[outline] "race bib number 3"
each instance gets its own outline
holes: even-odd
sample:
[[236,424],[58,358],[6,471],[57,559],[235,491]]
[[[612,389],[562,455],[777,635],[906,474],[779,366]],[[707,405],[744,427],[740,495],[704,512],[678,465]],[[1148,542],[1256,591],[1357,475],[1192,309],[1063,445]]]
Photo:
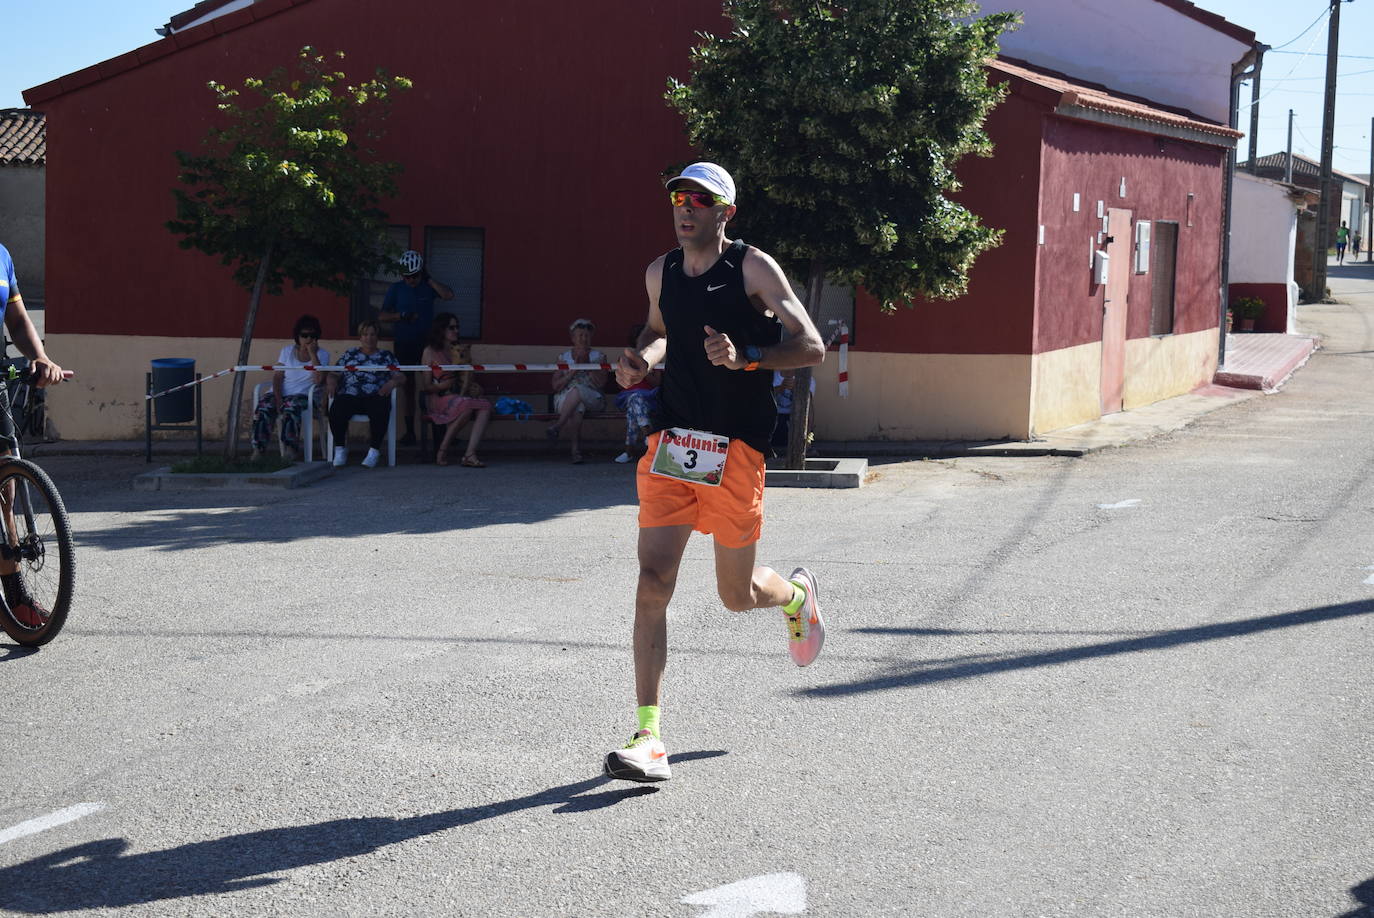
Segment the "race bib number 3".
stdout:
[[654,474],[700,485],[719,486],[722,479],[729,446],[728,439],[711,433],[678,428],[662,430],[650,471]]

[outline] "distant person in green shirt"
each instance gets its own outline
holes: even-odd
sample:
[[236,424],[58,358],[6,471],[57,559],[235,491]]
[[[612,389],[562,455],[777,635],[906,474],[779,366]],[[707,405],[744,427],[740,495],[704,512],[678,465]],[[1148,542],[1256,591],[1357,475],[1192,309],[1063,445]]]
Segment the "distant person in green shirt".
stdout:
[[1338,264],[1343,264],[1349,235],[1349,232],[1346,221],[1342,221],[1340,226],[1336,232],[1336,242],[1337,258]]

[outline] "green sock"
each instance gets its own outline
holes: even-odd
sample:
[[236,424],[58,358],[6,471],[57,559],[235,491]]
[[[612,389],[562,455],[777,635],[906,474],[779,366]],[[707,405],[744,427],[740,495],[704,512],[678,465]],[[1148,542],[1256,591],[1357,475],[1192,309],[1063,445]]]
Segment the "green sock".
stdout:
[[794,594],[792,600],[782,607],[785,613],[789,615],[794,615],[804,602],[806,594],[802,586],[795,581],[788,581],[794,588]]
[[661,708],[656,705],[646,705],[637,707],[637,715],[640,729],[650,731],[654,737],[660,738],[660,720]]

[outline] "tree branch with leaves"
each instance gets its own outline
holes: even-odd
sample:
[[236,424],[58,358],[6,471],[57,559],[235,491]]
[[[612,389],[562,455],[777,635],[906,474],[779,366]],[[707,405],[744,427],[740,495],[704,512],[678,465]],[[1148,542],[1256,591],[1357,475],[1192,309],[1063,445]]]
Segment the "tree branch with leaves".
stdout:
[[[353,84],[339,68],[344,53],[322,54],[307,46],[300,51],[292,68],[278,68],[265,78],[245,78],[242,91],[211,80],[220,122],[207,132],[200,156],[178,151],[181,187],[175,188],[176,218],[166,224],[182,246],[218,257],[239,284],[251,292],[237,362],[246,363],[263,294],[279,295],[288,280],[295,288],[318,287],[347,296],[356,278],[395,265],[386,240],[387,216],[379,202],[395,193],[399,165],[381,160],[376,149],[395,93],[411,88],[411,80],[378,69],[369,80]],[[235,374],[227,421],[225,456],[231,459],[236,451],[244,378]],[[254,101],[247,105],[239,101],[242,93]]]
[[[704,35],[692,51],[689,81],[668,80],[667,102],[684,116],[688,137],[707,157],[728,167],[741,188],[736,233],[770,251],[793,277],[806,277],[806,308],[817,326],[824,279],[864,286],[888,313],[921,297],[952,299],[966,292],[968,271],[978,254],[999,243],[1000,234],[947,196],[959,189],[954,166],[966,154],[991,155],[991,144],[982,124],[1004,91],[988,83],[983,65],[996,55],[998,37],[1019,20],[1013,12],[976,18],[977,6],[969,0],[850,0],[844,5],[776,0],[725,0],[724,11],[734,24],[729,36]],[[801,469],[809,431],[810,369],[798,370],[787,465]]]

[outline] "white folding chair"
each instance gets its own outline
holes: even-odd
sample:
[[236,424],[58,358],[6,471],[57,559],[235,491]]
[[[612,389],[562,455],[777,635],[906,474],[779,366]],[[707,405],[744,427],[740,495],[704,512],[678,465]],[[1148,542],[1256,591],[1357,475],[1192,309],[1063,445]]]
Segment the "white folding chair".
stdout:
[[[313,384],[309,387],[307,407],[302,420],[303,428],[304,462],[314,462],[313,458],[315,443],[314,424],[317,386]],[[271,382],[261,382],[256,385],[253,391],[252,402],[252,410],[255,411],[265,390],[271,387]],[[278,439],[279,449],[285,449],[278,432]]]
[[[387,432],[387,454],[388,466],[394,467],[396,462],[397,392],[401,387],[392,388],[390,395],[391,406]],[[328,406],[326,406],[326,416],[327,446],[325,456],[326,461],[332,460],[335,443],[332,427],[327,422]],[[350,422],[367,422],[369,417],[365,414],[355,414],[350,418]],[[329,398],[329,405],[332,405],[333,399]]]

